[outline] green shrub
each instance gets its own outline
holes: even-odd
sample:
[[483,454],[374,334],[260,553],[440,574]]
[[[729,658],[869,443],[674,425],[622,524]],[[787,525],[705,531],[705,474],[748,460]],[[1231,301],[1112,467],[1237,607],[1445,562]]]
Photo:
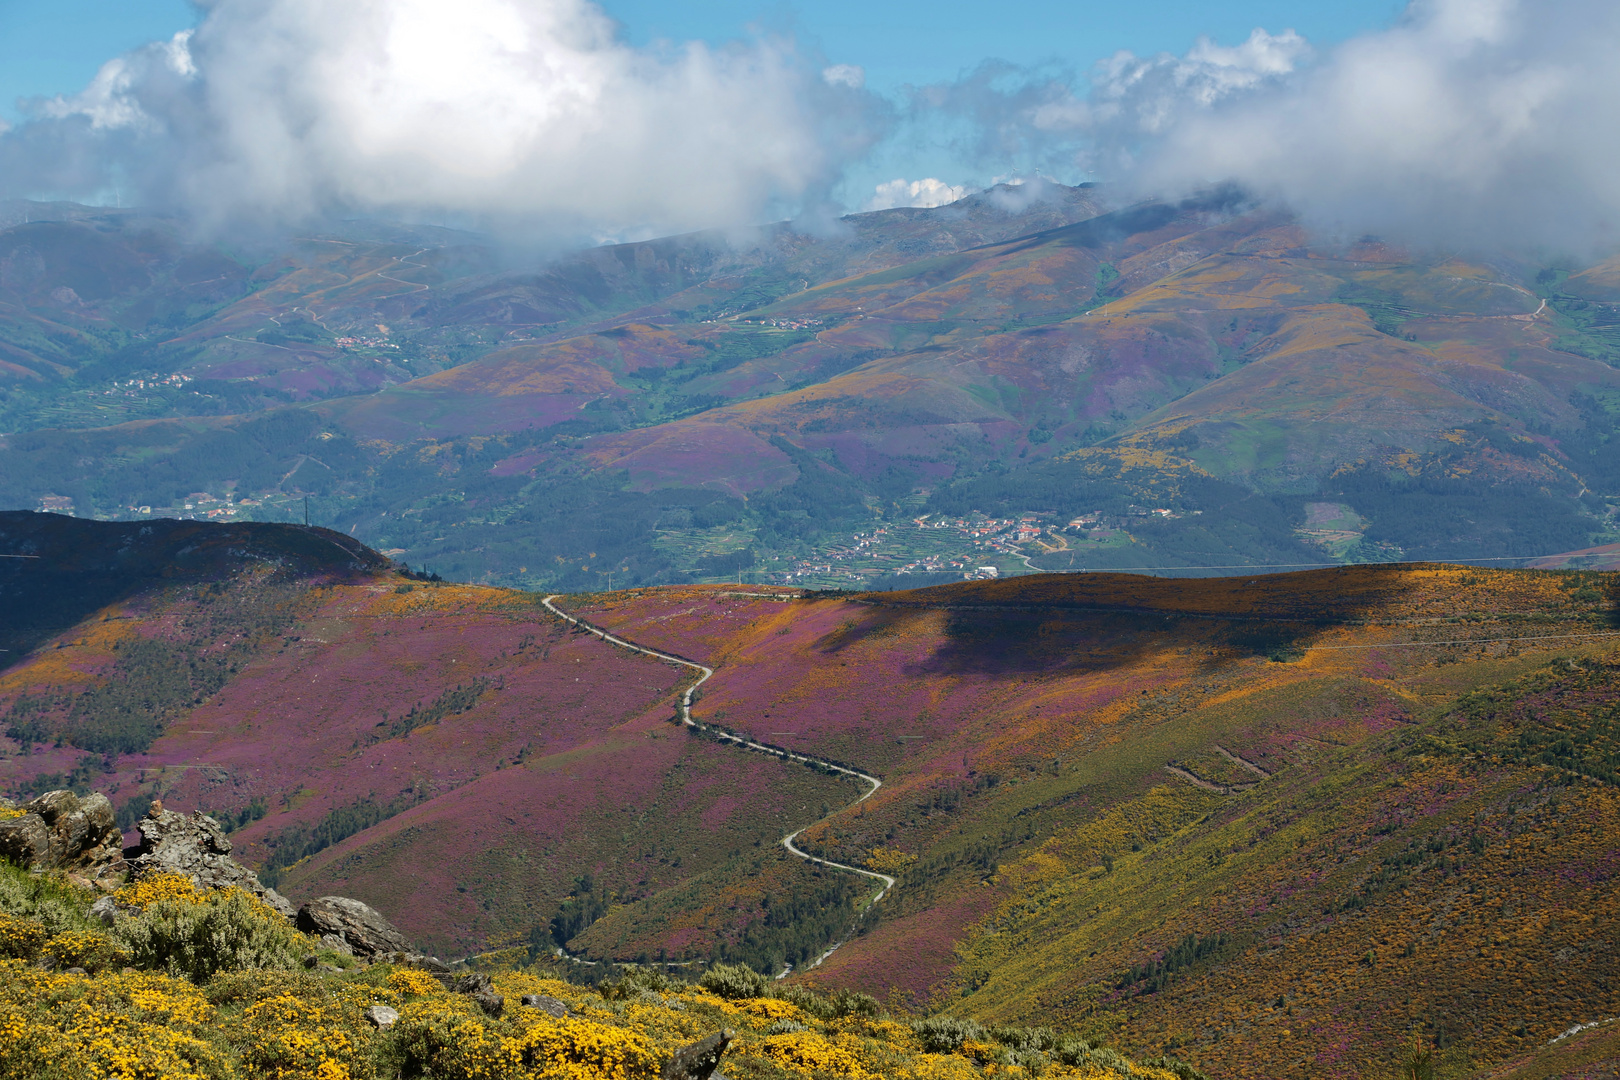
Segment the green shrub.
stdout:
[[767,983],[765,976],[743,965],[716,963],[703,973],[699,985],[723,998],[734,999],[761,997],[766,993]]
[[683,980],[652,968],[632,968],[624,972],[616,979],[602,984],[597,990],[606,1000],[625,1000],[635,997],[644,991],[663,993],[685,989],[690,985]]
[[971,1019],[945,1016],[938,1016],[916,1021],[912,1025],[913,1029],[919,1036],[925,1049],[932,1053],[956,1053],[966,1041],[979,1041],[985,1034],[981,1025]]
[[1089,1060],[1090,1053],[1097,1045],[1092,1041],[1080,1036],[1069,1035],[1056,1040],[1051,1055],[1061,1063],[1073,1066]]
[[37,921],[49,935],[69,931],[93,929],[96,925],[89,915],[89,908],[94,898],[87,891],[73,885],[58,874],[34,874],[0,859],[0,913]]
[[878,1001],[869,995],[856,991],[842,988],[837,990],[830,996],[829,1001],[836,1017],[857,1016],[876,1018],[881,1010]]
[[1023,1052],[1043,1052],[1053,1049],[1057,1042],[1056,1034],[1052,1029],[1044,1027],[1027,1028],[1002,1026],[988,1029],[987,1033],[990,1038],[1014,1051]]
[[806,1030],[806,1025],[792,1019],[784,1018],[774,1021],[766,1030],[766,1035],[792,1034]]
[[135,966],[202,981],[222,972],[258,969],[293,969],[309,951],[309,942],[282,918],[237,889],[205,895],[195,900],[174,899],[151,902],[138,916],[120,921],[113,933],[128,950]]
[[777,990],[774,996],[796,1006],[809,1015],[822,1020],[832,1019],[837,1014],[836,1009],[826,997],[806,987],[796,986],[789,986]]
[[1165,1055],[1157,1058],[1145,1060],[1139,1063],[1141,1066],[1160,1069],[1170,1072],[1181,1080],[1208,1080],[1207,1076],[1189,1064],[1169,1055]]
[[1073,1060],[1063,1060],[1065,1064],[1076,1066],[1089,1065],[1099,1069],[1112,1070],[1124,1078],[1132,1075],[1131,1064],[1127,1059],[1112,1049],[1100,1047],[1093,1047],[1076,1055]]

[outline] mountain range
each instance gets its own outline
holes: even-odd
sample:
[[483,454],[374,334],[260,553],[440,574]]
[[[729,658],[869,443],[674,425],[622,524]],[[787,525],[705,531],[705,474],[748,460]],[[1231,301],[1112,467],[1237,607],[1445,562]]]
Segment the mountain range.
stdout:
[[357,222],[314,235],[211,242],[153,215],[60,205],[14,204],[0,239],[1,501],[92,516],[301,520],[307,496],[316,521],[452,578],[532,588],[750,580],[822,587],[944,580],[978,572],[1150,566],[1197,573],[1232,567],[1432,558],[1522,560],[1613,544],[1620,464],[1610,445],[1620,422],[1620,270],[1488,253],[1411,252],[1374,239],[1327,245],[1286,215],[1227,190],[1185,201],[1111,208],[1098,188],[999,187],[945,207],[857,214],[814,233],[783,225],[603,247],[542,263],[450,229]]

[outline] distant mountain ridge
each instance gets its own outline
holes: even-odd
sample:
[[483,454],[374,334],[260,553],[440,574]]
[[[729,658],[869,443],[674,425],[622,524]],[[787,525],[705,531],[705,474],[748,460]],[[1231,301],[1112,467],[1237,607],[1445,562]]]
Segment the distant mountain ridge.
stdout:
[[[508,271],[472,239],[311,237],[207,279],[216,292],[181,303],[194,254],[156,222],[117,213],[0,232],[0,299],[14,315],[15,382],[4,407],[27,427],[4,438],[0,499],[29,508],[54,495],[86,514],[179,513],[188,492],[231,501],[231,514],[274,515],[308,492],[321,498],[321,521],[456,576],[539,587],[707,579],[734,563],[782,581],[861,528],[932,514],[1037,515],[1043,536],[1077,518],[1139,505],[1165,511],[1152,529],[1117,529],[1085,545],[1057,539],[1003,551],[1001,572],[1093,566],[1223,566],[1398,558],[1529,558],[1613,543],[1620,496],[1620,325],[1612,267],[1526,267],[1507,259],[1412,254],[1377,242],[1324,248],[1285,215],[1226,190],[1183,202],[1106,209],[1093,190],[1046,186],[985,192],[944,208],[852,215],[824,236],[772,225],[737,236],[701,234],[591,250],[531,271]],[[1329,544],[1308,526],[1311,503],[1360,525]],[[76,373],[66,356],[100,357]],[[145,420],[103,427],[121,412]]]

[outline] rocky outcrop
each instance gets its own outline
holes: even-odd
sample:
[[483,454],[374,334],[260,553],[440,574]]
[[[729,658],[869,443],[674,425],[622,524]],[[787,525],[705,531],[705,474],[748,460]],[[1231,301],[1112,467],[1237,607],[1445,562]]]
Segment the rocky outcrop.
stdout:
[[554,1018],[561,1019],[569,1014],[569,1009],[566,1003],[557,998],[546,995],[525,994],[521,996],[520,1001],[523,1006],[535,1008]]
[[409,944],[397,928],[376,910],[357,900],[327,895],[310,901],[297,910],[297,929],[322,939],[324,943],[368,960],[381,959],[387,954],[410,952]]
[[23,814],[0,822],[0,856],[32,870],[58,870],[96,882],[107,882],[120,876],[125,868],[122,850],[122,835],[117,826],[111,802],[100,793],[81,797],[66,789],[47,793],[17,807]]
[[238,888],[256,896],[291,920],[297,916],[293,905],[278,893],[263,886],[255,873],[231,858],[232,845],[217,821],[199,811],[187,816],[155,805],[139,825],[140,843],[124,852],[134,881],[155,874],[179,874],[190,878],[200,890]]
[[661,1071],[661,1080],[725,1080],[718,1071],[721,1056],[735,1038],[735,1033],[729,1030],[722,1030],[677,1051]]
[[473,972],[454,978],[442,978],[448,990],[467,995],[489,1016],[497,1018],[504,1012],[505,1000],[494,988],[492,981],[487,974],[480,972]]

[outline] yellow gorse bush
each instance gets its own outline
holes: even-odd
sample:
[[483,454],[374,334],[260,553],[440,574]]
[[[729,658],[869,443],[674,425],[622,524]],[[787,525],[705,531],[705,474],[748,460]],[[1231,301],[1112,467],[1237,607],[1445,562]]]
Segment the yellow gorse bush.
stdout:
[[343,1080],[370,1075],[368,1037],[357,1003],[330,996],[314,997],[283,992],[248,1005],[236,1023],[238,1047],[243,1074],[265,1080]]
[[99,977],[48,973],[14,960],[0,963],[0,1077],[4,1080],[103,1080],[209,1080],[231,1076],[228,1053],[218,1044],[211,1023],[215,1014],[193,984],[159,975],[133,972]]
[[860,1040],[843,1033],[829,1037],[810,1031],[769,1036],[765,1039],[764,1054],[776,1064],[793,1072],[806,1073],[825,1073],[857,1080],[872,1076],[862,1059]]
[[[0,915],[0,946],[22,956],[0,960],[0,1080],[394,1080],[411,1075],[441,1080],[653,1080],[675,1051],[724,1027],[736,1033],[723,1070],[738,1080],[793,1077],[808,1080],[966,1080],[988,1076],[1115,1080],[1121,1073],[1016,1057],[993,1042],[965,1043],[958,1053],[924,1053],[924,1039],[909,1026],[881,1014],[871,1000],[842,993],[823,998],[798,989],[785,1001],[760,979],[757,997],[741,992],[741,972],[721,982],[725,997],[700,986],[665,982],[659,994],[610,995],[521,972],[493,976],[507,1007],[491,1018],[472,997],[447,991],[429,972],[384,964],[324,975],[285,961],[306,955],[314,944],[237,890],[199,893],[184,876],[150,878],[117,894],[129,914],[104,933],[86,915],[92,894],[68,897],[46,916],[13,905]],[[571,1012],[561,1018],[517,1003],[530,992],[561,1000]],[[365,1018],[373,1004],[399,1009],[391,1028],[379,1028]],[[1134,1078],[1177,1080],[1168,1073],[1137,1068]]]
[[876,847],[870,850],[864,862],[867,868],[881,873],[898,874],[905,870],[919,858],[915,855],[893,848]]
[[28,959],[36,955],[49,936],[48,931],[36,921],[15,917],[0,913],[0,957]]
[[130,961],[130,954],[106,935],[96,931],[65,931],[50,938],[40,951],[55,967],[63,969],[77,967],[93,972],[109,967],[122,967]]
[[190,878],[180,874],[154,874],[125,886],[115,893],[115,900],[120,907],[142,909],[155,902],[169,900],[199,901],[201,897]]
[[442,988],[441,984],[433,975],[418,969],[401,968],[390,971],[385,982],[391,990],[404,995],[424,995],[439,992]]

